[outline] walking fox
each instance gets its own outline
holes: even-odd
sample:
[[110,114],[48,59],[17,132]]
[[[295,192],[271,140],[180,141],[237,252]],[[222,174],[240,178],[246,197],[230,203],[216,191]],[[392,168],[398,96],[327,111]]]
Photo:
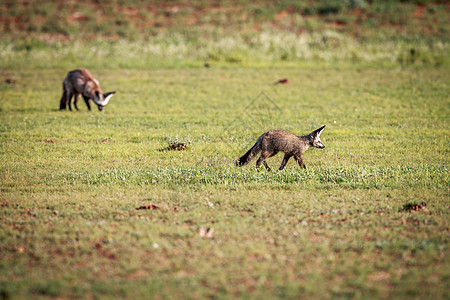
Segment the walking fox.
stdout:
[[260,152],[262,152],[256,163],[257,168],[263,163],[267,170],[270,171],[270,167],[266,163],[266,159],[275,155],[279,152],[283,152],[285,154],[279,170],[283,170],[290,158],[293,157],[298,163],[300,167],[306,169],[306,167],[302,159],[302,154],[311,147],[315,147],[321,149],[325,148],[320,139],[320,136],[325,127],[325,125],[305,136],[297,136],[288,131],[282,130],[273,130],[263,133],[258,139],[254,146],[236,162],[236,166],[243,166],[249,162]]
[[74,98],[74,106],[78,111],[77,103],[79,95],[81,94],[89,110],[92,110],[89,101],[91,98],[98,107],[99,111],[102,111],[104,106],[106,106],[110,99],[115,93],[115,91],[106,93],[104,94],[101,90],[99,83],[91,74],[88,70],[80,68],[81,69],[76,69],[69,72],[63,82],[63,93],[60,102],[60,110],[64,110],[68,106],[71,111],[71,103],[72,95]]

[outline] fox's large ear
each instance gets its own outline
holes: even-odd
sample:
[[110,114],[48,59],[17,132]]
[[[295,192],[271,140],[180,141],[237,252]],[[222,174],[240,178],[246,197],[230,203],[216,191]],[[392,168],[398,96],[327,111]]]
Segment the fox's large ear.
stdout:
[[323,126],[316,130],[312,132],[312,135],[315,135],[320,136],[326,125],[323,125]]
[[104,105],[106,105],[109,101],[112,96],[117,92],[114,91],[112,92],[108,92],[103,94],[104,96]]

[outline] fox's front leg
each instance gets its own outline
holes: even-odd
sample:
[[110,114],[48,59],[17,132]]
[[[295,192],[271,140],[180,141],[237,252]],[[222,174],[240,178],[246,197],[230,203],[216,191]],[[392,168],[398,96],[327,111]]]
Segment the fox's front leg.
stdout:
[[77,106],[77,102],[78,100],[79,94],[75,94],[74,97],[74,106],[78,112],[78,110],[79,110]]
[[306,169],[306,168],[305,164],[304,164],[302,159],[300,155],[296,156],[295,157],[295,158],[301,168]]
[[89,111],[91,111],[91,107],[89,102],[89,98],[83,95],[83,98],[87,106]]
[[291,156],[287,154],[285,154],[285,155],[282,162],[281,166],[279,168],[280,171],[284,169],[287,163]]
[[260,157],[258,159],[256,163],[257,168],[258,167],[263,163],[267,170],[267,171],[271,171],[270,167],[268,165],[265,160],[267,158],[271,156],[269,155],[271,154],[262,152]]

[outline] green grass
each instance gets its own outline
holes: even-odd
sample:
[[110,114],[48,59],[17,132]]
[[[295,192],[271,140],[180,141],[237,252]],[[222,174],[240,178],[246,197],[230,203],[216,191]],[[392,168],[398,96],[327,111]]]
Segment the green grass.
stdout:
[[43,41],[37,38],[9,39],[0,42],[0,67],[7,69],[34,68],[70,68],[75,65],[112,69],[123,68],[140,69],[202,67],[205,62],[216,67],[265,67],[338,68],[354,68],[355,66],[369,68],[392,67],[448,67],[450,62],[449,57],[449,45],[448,40],[419,38],[385,40],[381,43],[361,41],[334,31],[298,35],[291,32],[275,30],[268,30],[263,32],[250,34],[210,32],[164,32],[149,39],[132,41],[125,39],[110,41],[100,39],[92,41],[77,39],[69,42],[51,41]]
[[[118,299],[204,299],[448,299],[450,294],[449,223],[449,136],[450,94],[448,5],[442,0],[382,1],[218,1],[148,1],[43,2],[33,1],[7,1],[1,5],[0,78],[0,299]],[[309,150],[302,157],[308,169],[302,171],[292,159],[281,173],[255,169],[255,161],[239,169],[233,163],[250,148],[264,131],[280,128],[304,135],[326,123],[321,139],[326,148]],[[87,67],[101,83],[104,92],[117,91],[103,112],[90,111],[79,101],[80,112],[58,111],[62,82],[69,69]],[[186,150],[168,151],[171,142],[187,142]],[[274,171],[282,160],[281,154],[267,160]],[[289,85],[273,85],[281,78],[289,78]]]
[[[13,299],[40,298],[280,298],[418,298],[448,299],[449,261],[448,251],[449,147],[449,71],[444,67],[365,68],[357,64],[346,68],[312,67],[305,69],[276,65],[272,67],[213,66],[209,68],[190,67],[139,69],[90,67],[105,91],[118,91],[103,112],[89,112],[82,102],[78,112],[58,112],[62,81],[68,68],[35,68],[40,63],[33,58],[31,66],[0,70],[0,78],[15,78],[15,84],[0,83],[0,197],[2,229],[0,233],[0,295]],[[291,160],[283,172],[270,172],[255,169],[254,162],[242,168],[234,168],[234,161],[253,145],[259,135],[268,129],[281,128],[300,134],[308,133],[323,124],[328,125],[321,137],[326,149],[310,150],[304,154],[305,171]],[[166,151],[167,143],[175,140],[191,142],[185,151]],[[409,212],[404,206],[424,203],[427,209]],[[270,167],[277,168],[283,156],[279,155],[268,160]],[[202,228],[214,228],[213,238],[201,237]],[[290,85],[273,85],[279,78],[289,78]],[[136,210],[150,203],[159,206],[153,210]]]

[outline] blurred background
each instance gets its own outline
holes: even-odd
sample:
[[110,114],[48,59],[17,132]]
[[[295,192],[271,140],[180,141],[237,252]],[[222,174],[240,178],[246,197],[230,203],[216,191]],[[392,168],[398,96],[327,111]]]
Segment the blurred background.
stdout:
[[139,68],[193,66],[208,64],[225,65],[234,64],[251,66],[338,64],[394,65],[439,66],[448,65],[449,19],[449,2],[444,0],[390,0],[382,1],[360,0],[317,0],[295,1],[291,0],[269,1],[230,0],[220,1],[137,1],[127,0],[67,1],[7,0],[0,3],[0,67],[14,68],[24,64],[40,67],[69,67],[76,63],[91,67],[124,67]]

